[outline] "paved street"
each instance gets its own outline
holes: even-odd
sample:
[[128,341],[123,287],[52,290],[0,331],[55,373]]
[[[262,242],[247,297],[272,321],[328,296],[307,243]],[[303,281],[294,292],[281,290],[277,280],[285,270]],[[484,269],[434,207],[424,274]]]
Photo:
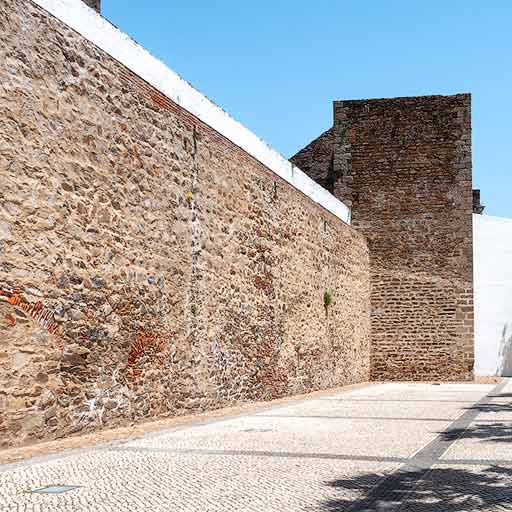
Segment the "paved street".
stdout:
[[[330,396],[321,396],[230,419],[178,428],[126,441],[0,467],[0,511],[78,512],[87,511],[220,511],[356,511],[395,510],[416,512],[437,511],[512,510],[512,381],[498,385],[454,384],[392,384],[374,385]],[[51,485],[80,486],[63,494],[36,494],[29,491]]]

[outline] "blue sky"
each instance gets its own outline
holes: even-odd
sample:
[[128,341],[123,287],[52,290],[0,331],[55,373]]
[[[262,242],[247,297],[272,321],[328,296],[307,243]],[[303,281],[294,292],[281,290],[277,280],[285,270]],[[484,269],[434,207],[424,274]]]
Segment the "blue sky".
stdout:
[[189,82],[288,158],[332,124],[332,100],[472,92],[474,188],[482,188],[482,202],[487,205],[486,214],[512,217],[512,143],[512,0],[496,0],[488,2],[472,0],[365,0],[283,0],[246,2],[227,0],[197,0],[193,2],[162,0],[103,0],[103,14]]

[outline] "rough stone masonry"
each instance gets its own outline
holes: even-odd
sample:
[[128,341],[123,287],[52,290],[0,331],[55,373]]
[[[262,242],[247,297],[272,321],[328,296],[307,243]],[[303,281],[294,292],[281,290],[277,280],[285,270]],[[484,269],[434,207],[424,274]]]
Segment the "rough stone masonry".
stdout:
[[238,401],[263,400],[370,379],[369,256],[365,236],[322,208],[219,133],[196,118],[30,0],[3,0],[0,4],[0,300],[0,447],[20,445],[152,418],[207,410]]
[[471,378],[473,366],[473,300],[472,211],[470,94],[334,102],[334,122],[332,127],[294,156],[291,161],[346,203],[352,206],[352,224],[368,239],[371,261],[371,374],[373,379],[414,380],[454,380]]

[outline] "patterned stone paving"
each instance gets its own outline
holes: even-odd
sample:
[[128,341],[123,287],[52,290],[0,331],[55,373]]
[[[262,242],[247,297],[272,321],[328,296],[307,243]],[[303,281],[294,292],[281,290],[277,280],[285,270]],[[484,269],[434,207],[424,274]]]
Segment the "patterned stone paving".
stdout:
[[[435,511],[512,510],[512,422],[505,416],[512,401],[510,382],[499,386],[463,384],[385,384],[342,393],[326,398],[316,398],[225,420],[179,428],[94,448],[69,452],[56,456],[34,459],[21,464],[0,466],[0,512],[117,511],[143,510],[160,511],[246,511]],[[28,492],[48,485],[76,485],[81,487],[61,494],[43,495]],[[500,410],[489,404],[499,404]]]

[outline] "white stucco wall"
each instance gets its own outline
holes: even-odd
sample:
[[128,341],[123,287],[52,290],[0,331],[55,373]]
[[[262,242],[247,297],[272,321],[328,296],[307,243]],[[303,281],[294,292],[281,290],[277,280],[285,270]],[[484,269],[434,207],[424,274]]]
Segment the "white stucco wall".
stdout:
[[499,375],[505,375],[512,376],[512,219],[508,219],[483,215],[473,215],[474,250],[475,329],[475,374],[480,376]]
[[234,119],[227,113],[198,91],[171,69],[89,7],[81,0],[31,0],[90,41],[156,88],[172,100],[229,139],[312,200],[348,224],[351,222],[351,211],[348,207],[273,149],[264,141]]

